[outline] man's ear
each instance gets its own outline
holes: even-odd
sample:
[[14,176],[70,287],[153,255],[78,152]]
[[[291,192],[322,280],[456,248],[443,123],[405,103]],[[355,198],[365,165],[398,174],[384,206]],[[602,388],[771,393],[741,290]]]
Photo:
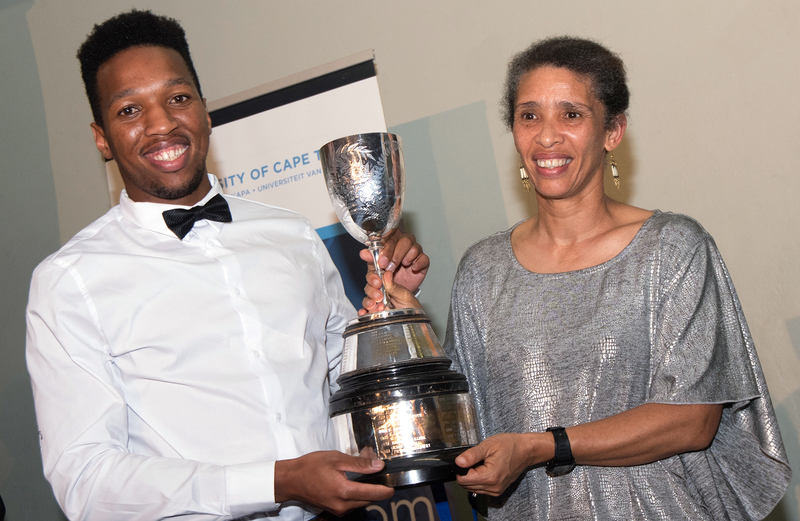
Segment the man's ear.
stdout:
[[95,121],[90,124],[95,141],[97,147],[105,159],[109,160],[113,159],[113,155],[106,139],[104,130]]
[[204,107],[206,111],[207,123],[209,130],[209,134],[211,134],[212,130],[212,121],[210,115],[208,111],[206,102],[206,98],[202,98],[203,107]]

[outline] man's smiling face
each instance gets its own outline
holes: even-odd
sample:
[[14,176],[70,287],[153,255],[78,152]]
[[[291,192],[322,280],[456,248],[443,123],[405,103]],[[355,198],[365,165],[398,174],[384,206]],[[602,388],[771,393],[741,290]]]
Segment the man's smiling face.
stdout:
[[206,173],[206,160],[211,130],[211,122],[204,100],[200,97],[189,70],[180,54],[174,50],[158,46],[140,46],[130,48],[117,54],[100,67],[97,74],[97,84],[103,118],[103,128],[92,122],[92,128],[97,146],[106,158],[116,160],[129,197],[135,201],[191,205],[201,200],[210,188]]

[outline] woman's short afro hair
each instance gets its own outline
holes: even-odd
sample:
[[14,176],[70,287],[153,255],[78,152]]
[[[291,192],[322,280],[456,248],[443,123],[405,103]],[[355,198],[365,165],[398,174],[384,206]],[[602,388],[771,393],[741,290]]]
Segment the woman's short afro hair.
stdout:
[[605,107],[605,127],[611,128],[615,120],[628,109],[630,96],[623,62],[617,55],[598,43],[588,39],[560,36],[534,42],[530,47],[514,56],[508,66],[504,94],[502,101],[504,121],[508,129],[513,129],[517,90],[523,76],[537,68],[547,66],[566,69],[590,81],[593,94]]

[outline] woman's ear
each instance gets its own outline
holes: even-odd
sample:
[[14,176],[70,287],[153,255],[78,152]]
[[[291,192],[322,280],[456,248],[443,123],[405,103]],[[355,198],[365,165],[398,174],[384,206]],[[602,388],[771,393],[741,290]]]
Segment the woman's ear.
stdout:
[[615,119],[611,128],[606,131],[605,149],[610,152],[617,148],[623,137],[627,127],[627,119],[624,114],[620,114]]

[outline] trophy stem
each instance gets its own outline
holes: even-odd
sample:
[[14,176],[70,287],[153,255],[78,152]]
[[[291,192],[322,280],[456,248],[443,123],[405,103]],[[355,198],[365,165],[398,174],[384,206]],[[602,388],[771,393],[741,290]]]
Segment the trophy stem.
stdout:
[[368,248],[372,255],[376,274],[380,277],[382,286],[381,289],[383,296],[383,304],[386,309],[393,309],[393,307],[389,301],[383,283],[383,271],[379,266],[378,261],[382,243],[380,237],[374,238],[370,237]]

